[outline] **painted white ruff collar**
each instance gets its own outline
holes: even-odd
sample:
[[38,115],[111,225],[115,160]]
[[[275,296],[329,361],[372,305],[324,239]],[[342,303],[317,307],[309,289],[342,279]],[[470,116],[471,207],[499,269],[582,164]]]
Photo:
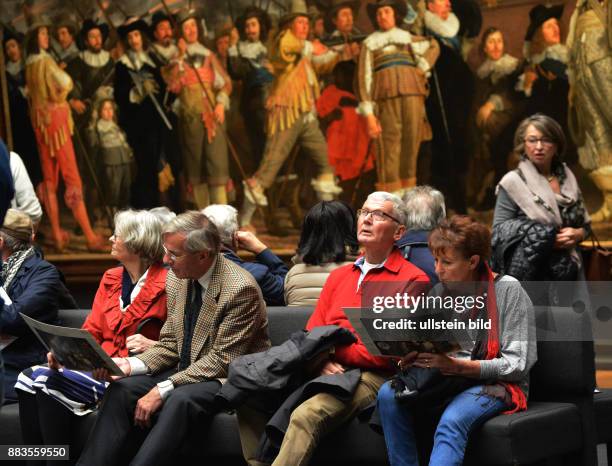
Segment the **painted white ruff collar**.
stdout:
[[238,44],[238,49],[241,56],[247,59],[254,60],[258,59],[262,55],[267,55],[267,49],[265,45],[260,41],[253,42],[247,41],[240,41]]
[[412,43],[412,37],[409,32],[398,28],[392,28],[392,29],[385,31],[378,30],[370,34],[364,41],[364,45],[370,50],[375,50],[388,46],[386,45],[397,44],[404,45]]
[[534,64],[538,64],[547,59],[557,60],[558,61],[567,64],[569,59],[569,49],[563,44],[556,44],[546,48],[542,52],[529,57],[529,54],[526,54],[530,62]]
[[141,51],[137,53],[131,51],[125,52],[130,54],[130,58],[126,54],[122,55],[119,61],[123,64],[130,69],[134,69],[132,61],[136,64],[136,71],[140,70],[144,64],[147,64],[153,68],[157,67],[156,66],[150,57],[147,52]]
[[23,63],[21,59],[17,62],[7,61],[6,65],[6,69],[8,73],[14,76],[18,75],[23,69]]
[[153,44],[156,52],[160,55],[166,60],[169,61],[175,57],[178,53],[178,49],[175,44],[171,44],[166,47],[159,44]]
[[202,56],[206,57],[211,54],[210,50],[205,47],[205,46],[198,42],[193,42],[195,43],[188,44],[187,47],[188,54],[191,56]]
[[446,20],[441,19],[441,18],[428,10],[425,10],[425,26],[440,37],[449,38],[455,37],[458,33],[460,26],[459,20],[455,14],[451,12]]
[[110,59],[110,55],[108,51],[102,50],[98,53],[93,53],[88,50],[84,50],[80,55],[83,61],[89,66],[94,68],[98,68],[106,65]]
[[518,59],[508,54],[504,54],[500,59],[494,61],[487,58],[483,64],[477,69],[477,75],[480,79],[484,79],[490,76],[493,83],[515,71],[519,63]]
[[104,131],[104,132],[115,129],[117,126],[114,121],[111,120],[111,121],[100,118],[97,123],[97,127],[100,131]]

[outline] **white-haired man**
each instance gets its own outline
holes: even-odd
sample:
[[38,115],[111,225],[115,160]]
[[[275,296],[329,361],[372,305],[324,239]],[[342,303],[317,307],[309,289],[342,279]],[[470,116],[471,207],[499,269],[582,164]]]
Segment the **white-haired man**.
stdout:
[[[252,274],[260,287],[266,304],[270,306],[281,306],[285,304],[284,295],[284,281],[289,269],[280,258],[276,255],[260,240],[253,233],[245,231],[238,231],[238,211],[230,205],[212,204],[201,211],[216,225],[222,241],[221,252],[224,257],[237,264]],[[236,249],[243,249],[255,254],[255,262],[248,262],[241,259],[236,253]]]
[[446,216],[445,202],[443,194],[439,191],[427,185],[422,185],[407,190],[402,197],[407,213],[405,225],[406,231],[396,245],[401,251],[404,258],[425,272],[433,284],[439,282],[435,270],[435,262],[428,245],[428,237],[430,232],[439,225]]
[[[263,351],[269,347],[265,306],[259,288],[251,275],[219,254],[221,244],[217,228],[202,212],[188,211],[172,220],[163,227],[164,261],[171,267],[167,278],[168,316],[157,344],[136,357],[114,359],[127,377],[111,383],[108,389],[96,423],[78,463],[87,466],[126,463],[134,465],[166,464],[171,462],[189,432],[206,418],[214,415],[219,410],[213,398],[221,385],[219,379],[227,377],[228,363],[241,354]],[[125,447],[132,449],[134,432],[139,428],[149,429],[134,459],[125,457]],[[97,371],[97,377],[109,375]]]
[[[355,332],[342,308],[359,308],[367,304],[368,295],[373,298],[372,292],[393,295],[400,293],[414,294],[422,291],[430,283],[426,274],[404,259],[394,244],[404,234],[406,213],[401,198],[386,192],[376,192],[369,195],[362,208],[358,210],[357,236],[364,253],[354,263],[335,269],[330,275],[323,288],[317,305],[306,326],[307,330],[326,325],[337,325]],[[336,347],[331,355],[321,363],[320,374],[325,375],[341,374],[350,369],[361,369],[361,377],[351,399],[341,400],[329,393],[319,393],[306,400],[293,411],[274,466],[307,465],[319,440],[327,433],[348,421],[374,400],[386,376],[394,371],[391,360],[371,355],[357,334],[357,342]],[[253,432],[257,432],[258,417],[250,410],[239,412],[243,451],[250,465],[261,464],[255,459],[257,446]]]

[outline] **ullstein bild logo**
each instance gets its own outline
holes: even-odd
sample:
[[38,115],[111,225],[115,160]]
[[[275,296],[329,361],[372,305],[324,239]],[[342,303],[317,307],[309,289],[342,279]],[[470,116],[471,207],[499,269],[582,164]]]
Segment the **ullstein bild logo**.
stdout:
[[[363,284],[361,307],[350,311],[351,317],[357,331],[365,334],[372,343],[385,342],[404,345],[410,343],[427,341],[452,344],[474,341],[477,332],[493,328],[486,307],[498,302],[504,303],[505,308],[496,310],[496,315],[505,312],[527,313],[530,328],[540,341],[593,341],[598,344],[612,344],[612,282],[519,282],[515,280],[503,280],[496,282],[490,290],[487,283],[470,282],[439,284],[432,287],[424,284],[384,282]],[[507,302],[504,297],[512,287],[521,287],[529,298],[517,308],[512,308],[512,302]],[[492,288],[496,299],[488,299]],[[571,333],[565,327],[567,322],[571,322]]]

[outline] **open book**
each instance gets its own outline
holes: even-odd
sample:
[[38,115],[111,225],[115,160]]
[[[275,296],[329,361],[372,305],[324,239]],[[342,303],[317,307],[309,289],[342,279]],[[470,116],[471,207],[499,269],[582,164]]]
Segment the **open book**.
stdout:
[[44,323],[20,313],[26,323],[48,351],[52,352],[57,361],[69,370],[90,371],[101,368],[107,369],[111,375],[124,376],[123,372],[106,353],[87,330],[57,326]]
[[[444,353],[450,353],[458,351],[472,343],[472,338],[465,329],[457,329],[437,328],[434,322],[438,321],[430,315],[425,316],[405,315],[400,318],[396,315],[388,318],[385,314],[375,314],[370,309],[362,308],[342,308],[351,324],[370,353],[375,356],[402,357],[411,352]],[[383,323],[393,321],[396,327],[391,329]],[[396,328],[402,326],[408,327],[407,320],[413,321],[412,328]]]

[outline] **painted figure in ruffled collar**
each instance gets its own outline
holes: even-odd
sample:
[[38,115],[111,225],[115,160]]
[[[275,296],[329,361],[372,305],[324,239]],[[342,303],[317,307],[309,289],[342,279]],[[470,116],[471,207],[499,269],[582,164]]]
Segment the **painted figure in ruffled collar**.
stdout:
[[89,220],[83,196],[83,183],[79,174],[72,140],[73,124],[69,106],[66,100],[68,94],[73,88],[73,82],[69,74],[59,68],[56,62],[47,52],[49,45],[49,29],[52,22],[44,17],[34,17],[26,38],[27,57],[25,70],[31,119],[36,138],[43,176],[43,181],[40,185],[38,194],[43,198],[46,212],[49,219],[56,248],[61,253],[70,242],[70,234],[61,228],[57,194],[59,176],[61,172],[65,186],[64,200],[81,228],[86,238],[88,248],[92,251],[105,251],[105,241],[93,229]]
[[174,41],[171,21],[170,17],[160,10],[152,16],[151,33],[154,40],[151,48],[152,56],[159,65],[167,65],[178,53],[178,49]]
[[431,147],[431,184],[442,190],[449,201],[449,207],[458,213],[467,213],[466,194],[466,181],[473,144],[470,144],[469,137],[473,132],[473,119],[470,115],[474,100],[475,79],[464,58],[464,53],[470,43],[467,38],[479,34],[482,17],[477,3],[466,0],[460,2],[462,14],[454,13],[449,0],[427,0],[427,10],[424,17],[425,33],[433,36],[440,45],[440,56],[435,64],[431,86],[431,92],[427,100],[427,114],[432,127],[433,137]]
[[[525,38],[524,53],[528,65],[523,75],[519,77],[517,88],[529,97],[526,110],[528,115],[540,112],[552,117],[562,125],[565,134],[570,134],[567,124],[568,116],[568,104],[569,84],[567,72],[567,66],[569,55],[567,47],[561,43],[561,31],[559,22],[563,13],[563,5],[548,7],[540,4],[532,8],[530,12],[530,21]],[[572,143],[567,150],[567,161],[572,164],[576,159],[576,148]]]
[[236,21],[236,27],[230,36],[230,47],[228,51],[228,72],[233,79],[242,81],[244,85],[240,103],[240,111],[245,121],[253,156],[249,162],[253,164],[251,172],[260,164],[265,144],[265,121],[266,117],[265,102],[269,88],[274,78],[268,58],[268,51],[265,45],[271,25],[270,17],[263,9],[250,5]]
[[61,15],[55,22],[55,29],[54,34],[58,47],[54,47],[57,57],[60,62],[57,64],[63,69],[65,69],[68,63],[74,59],[78,55],[80,51],[76,44],[74,37],[75,37],[77,30],[77,26],[68,15]]
[[122,41],[125,52],[118,61],[115,70],[114,88],[116,101],[119,107],[119,126],[126,132],[128,141],[133,150],[137,168],[136,177],[133,183],[131,204],[137,208],[151,208],[159,204],[158,174],[164,167],[163,147],[164,123],[160,110],[152,100],[154,96],[159,104],[164,93],[165,87],[159,70],[149,53],[147,34],[148,26],[143,20],[136,18],[129,18],[117,31]]
[[[326,29],[329,33],[328,38],[334,38],[341,37],[350,44],[352,54],[355,59],[358,57],[360,50],[359,42],[351,42],[351,37],[360,34],[360,30],[355,27],[355,21],[359,8],[359,1],[351,0],[332,0],[327,11],[325,19],[325,25]],[[343,50],[345,43],[330,47],[340,54]]]
[[[503,32],[494,27],[490,27],[483,33],[480,46],[480,52],[486,58],[477,71],[476,95],[475,104],[475,121],[481,143],[478,149],[480,153],[480,159],[489,162],[494,173],[492,183],[490,178],[486,179],[487,172],[475,173],[471,179],[480,180],[484,182],[479,194],[475,193],[477,205],[476,210],[488,210],[493,208],[495,200],[494,187],[505,173],[507,168],[507,158],[512,149],[513,130],[520,117],[522,107],[520,94],[514,90],[514,84],[520,71],[518,59],[506,53]],[[483,164],[477,164],[482,170]]]
[[371,21],[376,30],[363,41],[357,78],[360,101],[358,112],[365,117],[369,136],[377,141],[379,152],[377,156],[377,189],[401,196],[405,190],[417,185],[417,165],[419,149],[422,141],[427,139],[429,129],[425,113],[425,100],[428,93],[427,78],[439,55],[438,43],[434,39],[417,36],[397,27],[403,20],[407,11],[405,2],[397,0],[378,0],[368,5],[367,11]]
[[452,10],[451,4],[450,0],[428,0],[424,18],[426,30],[432,34],[436,39],[445,45],[452,48],[457,52],[461,53],[461,37],[459,36],[460,22],[458,18]]
[[230,107],[230,98],[233,83],[216,56],[199,41],[204,38],[203,25],[199,14],[194,8],[179,11],[176,21],[180,30],[180,37],[177,42],[179,53],[162,72],[169,91],[177,95],[180,106],[178,117],[179,134],[181,135],[183,165],[191,201],[200,209],[211,203],[227,204],[226,185],[229,179],[229,166],[226,140],[224,135],[226,124],[226,112]]
[[3,39],[3,44],[6,60],[5,65],[7,82],[8,102],[10,112],[11,130],[13,138],[13,145],[12,150],[22,158],[32,183],[36,188],[42,180],[40,161],[28,108],[25,71],[22,45],[24,38],[23,34],[5,28]]
[[525,37],[524,54],[532,67],[526,74],[524,82],[524,91],[529,96],[533,90],[533,85],[538,78],[543,78],[551,81],[558,78],[567,81],[567,64],[569,56],[567,47],[561,43],[561,34],[559,21],[563,12],[563,6],[549,7],[542,5],[537,5],[530,12],[530,23]]
[[109,32],[108,24],[97,23],[90,19],[86,19],[83,24],[80,34],[86,48],[67,64],[66,70],[74,82],[74,87],[68,96],[69,103],[75,115],[76,123],[80,130],[89,122],[91,108],[91,102],[98,89],[102,85],[110,85],[113,79],[109,79],[115,64],[108,51],[103,48]]

